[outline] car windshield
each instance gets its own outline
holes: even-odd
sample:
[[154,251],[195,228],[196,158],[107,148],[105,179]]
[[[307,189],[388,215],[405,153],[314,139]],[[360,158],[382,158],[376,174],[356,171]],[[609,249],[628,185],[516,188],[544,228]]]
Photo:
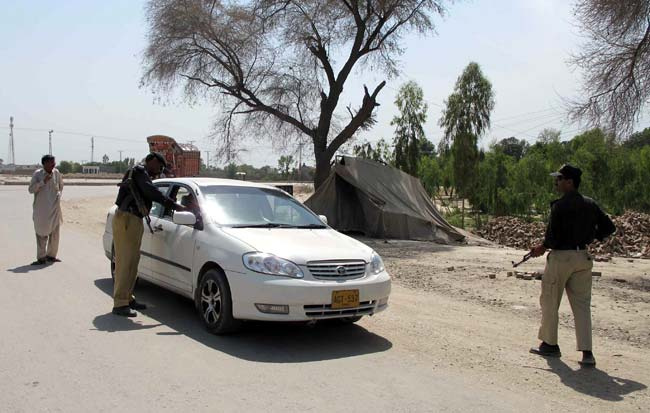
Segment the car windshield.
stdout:
[[293,198],[278,190],[267,188],[232,186],[209,186],[202,189],[203,196],[205,200],[205,213],[220,225],[236,227],[257,227],[326,228],[320,219]]

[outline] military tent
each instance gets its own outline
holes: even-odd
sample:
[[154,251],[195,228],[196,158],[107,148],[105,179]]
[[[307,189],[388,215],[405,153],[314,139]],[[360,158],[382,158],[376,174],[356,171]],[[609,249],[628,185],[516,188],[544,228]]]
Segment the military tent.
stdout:
[[368,237],[401,239],[424,240],[448,243],[463,240],[464,236],[441,216],[418,179],[390,166],[365,159],[343,156],[336,159],[329,177],[305,203],[311,209],[318,214],[327,216],[329,224],[338,231],[362,233]]

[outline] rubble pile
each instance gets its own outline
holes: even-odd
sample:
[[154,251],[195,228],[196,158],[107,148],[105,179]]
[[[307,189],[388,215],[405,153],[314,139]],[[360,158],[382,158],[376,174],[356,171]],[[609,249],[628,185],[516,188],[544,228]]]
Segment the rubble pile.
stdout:
[[597,241],[591,245],[590,251],[595,255],[612,256],[619,256],[635,258],[650,258],[650,215],[632,211],[627,211],[622,215],[612,219],[617,229],[616,233],[611,237],[602,243]]
[[546,227],[544,223],[538,222],[527,222],[521,218],[504,216],[502,217],[496,217],[491,220],[477,232],[481,237],[505,246],[526,250],[543,240]]
[[[598,261],[605,261],[613,256],[633,258],[650,258],[650,215],[632,211],[626,211],[623,215],[612,218],[617,228],[617,232],[604,242],[596,242],[591,245],[590,252],[595,255]],[[540,222],[527,222],[517,217],[496,217],[488,222],[478,233],[481,237],[505,246],[527,250],[544,239],[545,224]]]

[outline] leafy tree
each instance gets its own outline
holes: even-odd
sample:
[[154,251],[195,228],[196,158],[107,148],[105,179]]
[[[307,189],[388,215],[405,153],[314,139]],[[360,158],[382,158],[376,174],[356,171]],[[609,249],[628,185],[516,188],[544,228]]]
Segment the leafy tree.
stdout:
[[102,158],[102,162],[103,164],[107,164],[109,162],[109,158],[107,154],[104,154]]
[[391,125],[395,126],[394,141],[395,166],[398,168],[411,175],[416,175],[418,171],[418,164],[420,157],[420,153],[421,141],[425,140],[423,126],[426,121],[427,104],[423,101],[423,91],[415,82],[409,81],[400,88],[397,95],[395,103],[400,113],[399,116],[395,116],[391,122]]
[[425,156],[435,156],[436,154],[436,149],[434,144],[425,137],[423,137],[423,138],[419,140],[419,153]]
[[235,179],[236,177],[237,169],[237,165],[234,163],[229,163],[225,168],[225,174],[226,178],[231,179]]
[[609,131],[629,132],[650,99],[650,58],[650,0],[577,0],[574,13],[586,38],[585,42],[573,59],[574,65],[583,70],[583,92],[584,98],[573,103],[572,114],[574,118],[585,120],[592,126],[604,126]]
[[67,174],[72,172],[72,166],[71,162],[67,161],[62,161],[58,163],[57,168],[62,174]]
[[289,177],[289,173],[294,160],[292,155],[288,155],[290,156],[281,156],[278,161],[278,168],[280,172],[285,179]]
[[626,140],[622,142],[624,147],[636,149],[646,146],[650,145],[650,128],[645,128],[643,131],[634,133]]
[[477,63],[471,62],[465,69],[455,84],[454,91],[447,99],[442,117],[439,122],[444,131],[444,135],[441,143],[441,151],[449,151],[450,145],[453,156],[453,171],[454,181],[458,194],[463,200],[463,209],[461,219],[462,225],[464,225],[464,199],[470,195],[473,188],[478,171],[479,154],[477,144],[480,137],[490,127],[490,114],[494,107],[494,101],[491,83],[484,77],[480,67]]
[[561,131],[551,128],[546,128],[542,130],[538,136],[537,140],[542,143],[560,142]]
[[430,196],[434,196],[438,193],[439,189],[443,182],[443,177],[439,163],[436,157],[432,156],[423,156],[420,161],[418,175],[423,186]]
[[441,1],[431,0],[245,0],[224,2],[215,0],[149,0],[147,6],[148,42],[144,55],[144,74],[142,82],[157,91],[169,92],[180,84],[191,102],[206,96],[215,102],[223,115],[218,123],[220,127],[220,153],[229,157],[237,143],[251,131],[261,138],[304,139],[305,135],[312,141],[316,163],[315,188],[319,187],[329,175],[331,160],[339,148],[353,137],[356,132],[373,124],[378,95],[385,85],[384,80],[373,88],[364,87],[363,94],[356,107],[349,106],[343,111],[339,105],[345,85],[352,71],[370,67],[391,77],[399,72],[397,58],[403,51],[401,40],[408,32],[430,33],[435,28],[431,18],[444,12]]
[[500,140],[495,146],[499,149],[506,155],[510,156],[516,159],[516,160],[520,160],[528,149],[529,145],[525,140],[519,140],[514,137],[510,137]]
[[367,141],[353,147],[353,153],[358,157],[388,164],[394,164],[394,154],[387,142],[382,137],[373,147],[373,144]]

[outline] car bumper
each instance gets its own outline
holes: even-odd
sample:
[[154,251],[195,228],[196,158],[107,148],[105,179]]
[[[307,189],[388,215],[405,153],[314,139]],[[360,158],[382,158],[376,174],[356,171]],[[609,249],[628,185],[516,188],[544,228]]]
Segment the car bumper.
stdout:
[[[233,317],[237,319],[250,320],[281,321],[304,321],[335,318],[350,317],[375,314],[386,309],[391,288],[391,281],[389,276],[386,272],[356,280],[347,280],[343,282],[284,278],[264,275],[255,273],[240,273],[228,272],[227,276],[233,299]],[[332,309],[332,291],[359,290],[359,306],[354,308]],[[272,314],[261,312],[255,304],[263,304],[288,306],[288,314]]]

